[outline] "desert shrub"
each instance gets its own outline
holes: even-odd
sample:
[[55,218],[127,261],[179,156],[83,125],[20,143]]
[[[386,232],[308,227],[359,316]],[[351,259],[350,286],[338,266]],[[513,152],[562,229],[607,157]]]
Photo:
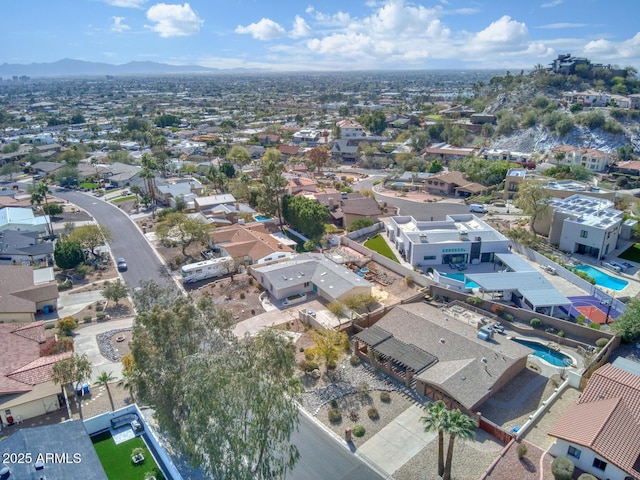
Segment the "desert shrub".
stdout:
[[600,330],[601,329],[601,325],[597,323],[593,322],[592,321],[589,325],[589,328],[596,330]]
[[304,350],[304,355],[306,360],[311,361],[315,359],[317,354],[316,349],[313,347],[309,347]]
[[580,475],[577,480],[598,480],[597,477],[594,476],[588,473],[584,473]]
[[557,336],[563,338],[565,337],[565,332],[562,330],[561,330],[557,332]]
[[95,314],[97,315],[96,316],[97,320],[104,320],[106,316],[107,315],[103,312],[99,312]]
[[242,291],[239,295],[240,299],[243,300],[245,299],[245,293],[243,292]]
[[317,363],[312,360],[302,360],[298,365],[305,373],[309,373],[319,368]]
[[350,364],[354,366],[356,366],[360,364],[361,362],[360,357],[359,357],[356,355],[352,355],[350,358]]
[[515,317],[514,316],[513,314],[506,312],[504,312],[501,317],[505,320],[509,322],[513,322]]
[[518,446],[517,452],[518,458],[521,460],[525,457],[528,451],[526,444],[522,443]]
[[366,431],[364,427],[364,426],[357,424],[359,425],[355,425],[352,430],[352,434],[356,437],[362,437],[365,435]]
[[369,419],[374,420],[378,420],[380,417],[380,415],[378,411],[375,407],[370,407],[367,412]]
[[389,403],[391,402],[391,398],[389,392],[385,391],[381,391],[380,394],[380,400],[385,403]]
[[583,315],[578,315],[580,316],[576,317],[576,323],[579,325],[584,325],[586,322],[586,317]]
[[597,347],[601,349],[605,347],[608,343],[609,341],[609,339],[603,337],[596,340],[595,344],[596,346]]
[[136,447],[138,448],[134,448],[131,453],[131,457],[144,454],[144,449],[140,447]]
[[76,319],[72,317],[65,317],[57,320],[57,327],[60,332],[61,333],[66,336],[71,336],[78,325],[78,323]]
[[369,386],[368,382],[364,381],[363,381],[358,384],[357,391],[357,393],[360,399],[363,400],[367,400],[369,397]]
[[337,423],[341,421],[342,419],[342,415],[339,409],[335,408],[331,408],[328,412],[328,418],[331,423]]
[[404,277],[405,283],[408,287],[413,287],[414,285],[414,280],[412,276],[408,275]]
[[483,301],[481,298],[473,296],[469,297],[467,297],[466,302],[470,304],[475,306],[480,305]]
[[327,305],[327,309],[335,316],[338,318],[343,318],[346,316],[345,311],[345,305],[341,302],[332,302]]
[[542,326],[542,322],[540,319],[536,318],[532,318],[530,321],[530,323],[531,327],[536,328],[541,328]]
[[359,415],[358,411],[354,410],[351,410],[349,413],[349,419],[354,422],[358,421],[359,419]]
[[552,473],[555,480],[571,480],[573,476],[574,469],[575,467],[572,461],[566,457],[556,457],[552,462],[551,467]]
[[62,282],[58,283],[58,290],[65,290],[69,289],[73,287],[73,284],[71,280],[69,279],[67,279]]
[[332,399],[330,402],[331,409],[332,408],[338,408],[338,403],[337,399]]
[[92,319],[92,316],[88,315],[89,316],[84,316],[83,318],[83,322],[86,323],[90,323]]

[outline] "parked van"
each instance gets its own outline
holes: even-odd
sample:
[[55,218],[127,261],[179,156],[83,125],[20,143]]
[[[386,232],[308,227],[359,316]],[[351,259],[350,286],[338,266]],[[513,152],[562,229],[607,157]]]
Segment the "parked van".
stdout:
[[487,213],[487,211],[485,207],[483,205],[479,204],[471,204],[469,208],[470,212],[477,213]]

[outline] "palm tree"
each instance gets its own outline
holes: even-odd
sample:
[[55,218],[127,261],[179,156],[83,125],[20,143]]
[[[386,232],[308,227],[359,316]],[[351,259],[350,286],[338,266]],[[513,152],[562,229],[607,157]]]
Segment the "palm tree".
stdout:
[[94,385],[97,386],[103,386],[106,388],[110,402],[112,411],[115,410],[114,404],[110,390],[109,386],[109,382],[115,381],[115,377],[110,373],[104,371],[99,374]]
[[134,382],[133,373],[129,370],[123,370],[122,377],[116,385],[127,390],[131,398],[132,403],[135,403],[135,399],[133,391],[135,386]]
[[[48,201],[47,196],[50,192],[50,191],[46,183],[42,182],[34,186],[31,192],[31,197],[30,202],[33,206],[34,203],[40,207],[43,201],[45,205],[45,209],[48,213]],[[45,211],[45,217],[47,224],[48,231],[50,236],[53,237],[53,233],[49,215]]]
[[427,407],[426,403],[424,407],[426,415],[421,417],[421,421],[425,424],[424,430],[427,432],[438,431],[438,475],[442,476],[444,472],[444,428],[448,411],[445,404],[442,400],[437,400],[439,401],[429,403]]
[[460,410],[456,409],[448,412],[446,416],[446,424],[443,429],[449,434],[449,441],[445,466],[443,480],[450,480],[451,476],[451,470],[453,453],[455,438],[458,437],[464,440],[469,440],[473,438],[478,427],[478,422],[473,418],[467,415],[463,414]]

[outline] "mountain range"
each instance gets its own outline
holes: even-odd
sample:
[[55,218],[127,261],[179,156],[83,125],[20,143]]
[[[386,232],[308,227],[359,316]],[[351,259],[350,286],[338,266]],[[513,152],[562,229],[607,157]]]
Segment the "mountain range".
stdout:
[[70,59],[64,59],[50,63],[12,64],[5,63],[0,65],[0,77],[9,78],[16,76],[43,77],[66,76],[125,75],[156,74],[203,73],[220,72],[220,69],[203,67],[196,65],[172,65],[147,61],[134,61],[119,65]]

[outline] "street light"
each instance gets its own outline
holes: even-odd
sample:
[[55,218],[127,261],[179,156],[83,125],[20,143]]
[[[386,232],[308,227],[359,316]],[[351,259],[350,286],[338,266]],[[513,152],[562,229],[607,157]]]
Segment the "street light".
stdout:
[[607,309],[605,323],[605,325],[608,325],[609,317],[612,306],[612,302],[613,300],[612,298],[608,298],[601,301],[601,305],[609,307]]

